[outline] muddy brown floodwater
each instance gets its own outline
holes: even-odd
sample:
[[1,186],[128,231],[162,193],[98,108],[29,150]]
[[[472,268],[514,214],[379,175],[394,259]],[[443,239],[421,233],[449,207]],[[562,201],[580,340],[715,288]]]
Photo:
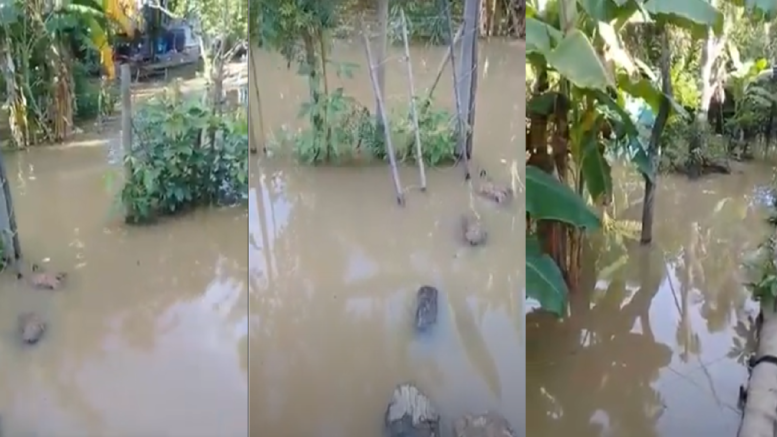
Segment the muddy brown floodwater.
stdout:
[[[245,208],[204,210],[147,227],[126,227],[111,210],[113,200],[103,178],[109,170],[110,143],[93,139],[62,148],[40,148],[21,153],[5,153],[24,253],[28,261],[69,273],[62,291],[33,290],[8,271],[0,274],[0,411],[3,436],[71,437],[76,436],[128,437],[135,436],[203,437],[247,435],[247,265],[246,240],[247,216]],[[49,322],[49,330],[38,345],[23,348],[17,340],[15,321],[20,312],[37,311]]]
[[[523,435],[525,370],[521,292],[523,260],[519,249],[525,232],[521,201],[499,208],[469,194],[460,168],[429,170],[429,192],[408,191],[406,208],[396,206],[388,167],[348,168],[302,167],[278,158],[254,161],[249,208],[250,253],[250,409],[252,437],[271,435],[331,437],[352,436],[381,436],[384,413],[394,386],[410,380],[429,394],[445,418],[490,410],[500,413]],[[524,142],[524,53],[514,44],[497,41],[482,44],[476,122],[475,163],[497,179],[509,182]],[[258,74],[267,131],[300,126],[295,114],[308,93],[306,83],[277,56],[259,51],[254,59]],[[440,319],[432,332],[418,338],[412,331],[415,291],[425,283],[441,289]],[[477,248],[462,247],[455,234],[459,215],[472,209],[481,215],[491,236],[488,245]],[[412,50],[417,89],[429,87],[444,52],[443,48],[416,48]],[[390,106],[406,98],[405,69],[397,49],[390,49],[386,88]],[[373,102],[367,71],[361,67],[353,79],[341,81],[347,92],[372,108]],[[362,46],[339,44],[334,51],[335,59],[365,65]],[[453,108],[450,73],[446,73],[436,93],[444,106]],[[404,167],[400,172],[404,186],[418,185],[418,170]]]
[[[574,435],[582,437],[665,437],[690,436],[735,437],[741,419],[737,407],[739,385],[748,380],[744,363],[751,343],[752,319],[758,312],[743,284],[745,279],[741,266],[745,254],[759,244],[768,233],[763,207],[774,170],[765,164],[741,165],[733,175],[711,177],[694,182],[682,177],[661,176],[657,197],[654,247],[642,248],[628,240],[619,241],[615,234],[597,238],[585,255],[587,270],[579,293],[571,297],[571,316],[562,323],[538,314],[527,315],[527,433],[539,437]],[[632,171],[618,190],[619,219],[640,220],[642,184]]]

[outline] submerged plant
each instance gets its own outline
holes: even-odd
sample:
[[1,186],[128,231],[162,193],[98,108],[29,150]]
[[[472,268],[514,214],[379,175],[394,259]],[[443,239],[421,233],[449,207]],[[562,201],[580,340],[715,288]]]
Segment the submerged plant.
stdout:
[[161,215],[172,214],[203,204],[230,204],[242,201],[248,190],[248,131],[244,111],[229,115],[217,115],[202,103],[200,99],[185,99],[174,91],[143,105],[137,113],[133,122],[134,138],[131,153],[125,160],[128,176],[120,195],[127,221],[134,223],[150,221]]

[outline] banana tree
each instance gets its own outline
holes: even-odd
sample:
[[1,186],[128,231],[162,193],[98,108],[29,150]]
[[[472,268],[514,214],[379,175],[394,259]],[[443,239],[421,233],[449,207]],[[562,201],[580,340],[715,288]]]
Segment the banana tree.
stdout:
[[762,82],[763,79],[771,78],[772,72],[766,59],[760,59],[742,62],[739,58],[738,51],[733,45],[728,51],[732,54],[728,57],[735,68],[726,75],[725,88],[731,95],[733,102],[733,117],[726,121],[726,131],[731,135],[730,140],[729,152],[733,151],[733,145],[737,145],[743,156],[751,156],[749,141],[765,126],[767,133],[771,131],[771,121],[772,109],[777,103],[774,92],[769,86],[769,82]]
[[64,1],[53,4],[40,0],[30,1],[10,1],[0,3],[0,62],[6,89],[12,136],[15,147],[24,147],[34,142],[31,135],[42,134],[44,140],[64,140],[73,128],[73,113],[75,109],[75,94],[72,69],[74,61],[73,48],[89,41],[96,42],[105,40],[105,16],[101,4],[93,0],[80,0]]
[[528,104],[527,159],[527,296],[537,299],[544,309],[560,314],[564,311],[567,292],[578,284],[583,231],[600,228],[601,220],[591,207],[605,204],[612,190],[611,168],[605,156],[608,150],[617,149],[630,158],[651,184],[655,179],[655,151],[650,149],[625,110],[626,95],[645,100],[658,114],[662,103],[680,115],[685,114],[681,107],[657,87],[658,81],[653,69],[627,52],[620,36],[624,27],[633,23],[671,23],[701,34],[709,28],[718,33],[722,28],[722,14],[704,0],[685,0],[681,2],[664,0],[558,0],[546,2],[532,1],[527,6],[526,39],[527,57],[537,78]]

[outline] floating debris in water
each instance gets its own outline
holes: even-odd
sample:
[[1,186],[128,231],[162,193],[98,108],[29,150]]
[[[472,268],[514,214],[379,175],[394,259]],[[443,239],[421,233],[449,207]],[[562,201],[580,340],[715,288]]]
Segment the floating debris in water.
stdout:
[[35,344],[42,338],[47,328],[47,324],[35,313],[26,313],[19,316],[18,323],[20,336],[23,342],[30,345]]
[[435,287],[429,286],[421,286],[417,292],[417,304],[415,322],[416,329],[420,332],[425,332],[427,331],[436,324],[438,315],[438,291]]
[[389,437],[439,437],[440,416],[432,404],[430,399],[412,384],[402,384],[395,388],[388,406],[385,417],[385,425]]

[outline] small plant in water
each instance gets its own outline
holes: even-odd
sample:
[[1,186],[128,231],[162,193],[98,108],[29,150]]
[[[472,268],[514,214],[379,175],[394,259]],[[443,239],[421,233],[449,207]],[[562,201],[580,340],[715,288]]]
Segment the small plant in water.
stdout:
[[765,242],[746,260],[745,265],[752,279],[749,283],[746,284],[755,299],[761,302],[765,305],[773,305],[777,296],[777,264],[775,261],[775,255],[777,255],[777,241],[773,236]]
[[185,99],[174,89],[161,97],[153,99],[139,109],[133,122],[134,138],[131,152],[124,163],[129,175],[120,194],[126,220],[131,223],[149,222],[161,215],[174,214],[202,204],[231,204],[243,201],[248,189],[248,131],[244,111],[229,115],[216,115],[197,98]]
[[777,197],[775,197],[776,192],[772,192],[770,214],[768,221],[772,228],[772,234],[753,252],[748,255],[743,263],[750,282],[746,283],[747,288],[749,289],[755,299],[767,306],[773,306],[777,300],[777,237],[774,233],[777,228]]
[[[316,103],[303,103],[299,114],[300,118],[310,118],[312,113],[325,113],[326,126],[320,130],[312,126],[293,135],[283,131],[277,136],[282,139],[273,146],[278,147],[290,143],[298,160],[307,164],[315,164],[329,162],[341,162],[358,157],[365,158],[387,159],[385,140],[376,124],[376,118],[372,113],[353,98],[344,94],[341,87]],[[434,108],[428,103],[419,105],[419,127],[422,146],[422,156],[426,164],[436,166],[454,162],[456,157],[456,134],[453,116],[450,112]],[[397,160],[412,162],[416,160],[414,126],[407,107],[402,110],[392,112],[389,123],[392,136],[395,140]]]

